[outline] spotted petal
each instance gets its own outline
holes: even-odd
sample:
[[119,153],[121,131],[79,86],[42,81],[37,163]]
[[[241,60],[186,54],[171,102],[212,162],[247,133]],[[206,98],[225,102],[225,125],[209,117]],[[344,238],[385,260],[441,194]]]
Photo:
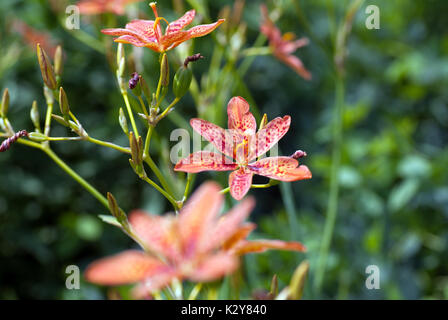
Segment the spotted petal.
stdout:
[[174,260],[178,258],[181,250],[180,246],[174,217],[167,215],[163,216],[149,215],[139,209],[129,214],[129,221],[134,231],[149,249],[163,256]]
[[257,253],[264,252],[270,249],[284,250],[306,252],[306,247],[302,244],[298,242],[287,242],[279,240],[266,240],[262,240],[248,241],[242,241],[237,244],[230,252],[238,255],[242,255],[250,253]]
[[290,126],[291,120],[290,116],[285,116],[282,118],[278,117],[269,122],[263,129],[259,130],[256,134],[256,138],[253,143],[250,143],[249,161],[253,159],[262,155],[272,148],[288,131]]
[[132,31],[134,31],[146,40],[149,41],[155,41],[154,25],[154,21],[152,20],[134,20],[126,24],[126,29],[128,29]]
[[255,199],[251,197],[246,199],[241,202],[230,211],[226,214],[221,217],[219,221],[214,228],[210,230],[209,235],[210,240],[204,244],[203,252],[205,251],[220,247],[230,239],[234,237],[236,231],[234,230],[239,230],[240,226],[250,213],[255,205]]
[[89,265],[85,273],[87,281],[98,284],[105,285],[119,285],[132,283],[140,281],[146,277],[161,272],[166,266],[158,260],[140,251],[130,250],[110,257],[101,259]]
[[228,119],[228,129],[238,129],[249,135],[255,134],[256,128],[256,121],[253,115],[249,110],[250,107],[246,100],[241,97],[233,97],[229,102],[227,107]]
[[188,30],[189,39],[199,37],[205,36],[213,31],[221,24],[226,20],[224,19],[219,19],[217,22],[210,24],[199,25],[192,28]]
[[239,132],[238,130],[226,130],[216,125],[205,120],[195,118],[190,120],[190,123],[194,130],[202,136],[208,141],[209,141],[221,152],[229,157],[234,158],[237,145],[241,144],[243,140],[243,136]]
[[182,17],[170,23],[167,28],[165,34],[168,35],[175,33],[184,28],[192,22],[195,16],[195,10],[191,10],[187,12],[186,12]]
[[238,265],[238,260],[236,256],[225,253],[219,253],[207,258],[193,270],[192,270],[191,274],[187,275],[186,276],[193,281],[198,282],[205,282],[215,280],[220,278],[226,275],[231,273],[237,269]]
[[306,80],[310,80],[312,77],[311,73],[305,68],[301,60],[297,57],[293,55],[276,54],[277,58],[286,64],[290,67],[297,73],[301,76]]
[[224,171],[235,170],[238,165],[234,163],[222,154],[206,151],[198,151],[179,161],[176,165],[174,169],[176,171],[180,171],[192,173],[196,173],[204,171]]
[[234,199],[239,200],[240,200],[246,195],[250,188],[251,187],[253,174],[250,172],[246,172],[243,170],[236,170],[231,173],[229,177],[229,181],[230,193]]
[[216,183],[208,182],[202,185],[190,198],[184,207],[180,212],[178,225],[179,231],[179,236],[182,241],[184,254],[187,257],[195,254],[200,242],[209,240],[205,238],[206,232],[213,224],[216,220],[223,202],[223,195],[219,194],[220,188]]
[[272,179],[283,181],[295,181],[305,179],[309,179],[313,176],[307,166],[303,165],[299,165],[298,160],[288,157],[268,157],[251,164],[247,167],[250,171],[256,174],[268,177]]

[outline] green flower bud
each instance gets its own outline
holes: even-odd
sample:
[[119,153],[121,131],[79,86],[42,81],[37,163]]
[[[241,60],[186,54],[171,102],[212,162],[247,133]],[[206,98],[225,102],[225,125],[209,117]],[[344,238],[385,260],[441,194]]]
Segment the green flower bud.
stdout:
[[146,98],[149,104],[151,102],[152,96],[150,89],[147,83],[144,79],[143,76],[140,75],[140,79],[139,84],[140,82],[141,89]]
[[59,103],[61,112],[66,122],[70,121],[69,120],[70,109],[69,106],[67,97],[65,92],[63,88],[61,87],[60,86],[59,97]]
[[41,133],[37,132],[32,132],[30,133],[29,134],[29,139],[32,140],[36,142],[40,142],[47,141],[48,139],[48,137]]
[[166,53],[164,53],[162,57],[160,67],[161,79],[161,83],[162,87],[167,87],[169,84],[169,66],[168,59]]
[[183,66],[181,66],[176,73],[174,77],[173,84],[173,91],[174,95],[178,98],[180,98],[186,94],[190,86],[192,79],[192,72],[190,69],[186,68]]
[[58,45],[55,52],[54,59],[54,69],[56,76],[60,76],[59,77],[62,75],[63,67],[63,62],[62,47],[59,45]]
[[129,131],[128,126],[127,119],[124,112],[122,108],[120,108],[119,113],[119,122],[121,127],[123,131],[126,135],[129,135]]
[[127,217],[124,211],[119,207],[117,202],[115,198],[112,194],[108,192],[107,195],[109,209],[111,213],[117,220],[120,224],[124,226],[126,225],[127,227]]
[[47,87],[51,89],[51,90],[55,90],[57,88],[57,84],[53,67],[49,58],[43,48],[41,48],[40,44],[37,44],[37,54],[43,80]]
[[6,117],[9,107],[9,101],[10,99],[9,92],[8,88],[6,88],[3,93],[3,94],[0,107],[0,116],[2,117]]
[[41,132],[40,120],[40,116],[38,108],[37,103],[38,102],[34,101],[33,102],[30,113],[30,117],[34,126],[37,131],[37,132]]

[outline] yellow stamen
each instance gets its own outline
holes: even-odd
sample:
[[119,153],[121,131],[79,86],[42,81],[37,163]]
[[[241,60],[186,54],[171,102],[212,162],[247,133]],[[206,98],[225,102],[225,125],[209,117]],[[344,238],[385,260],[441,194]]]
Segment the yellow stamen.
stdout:
[[290,41],[294,40],[296,36],[295,35],[295,34],[291,32],[286,32],[288,33],[283,34],[282,39],[286,41]]

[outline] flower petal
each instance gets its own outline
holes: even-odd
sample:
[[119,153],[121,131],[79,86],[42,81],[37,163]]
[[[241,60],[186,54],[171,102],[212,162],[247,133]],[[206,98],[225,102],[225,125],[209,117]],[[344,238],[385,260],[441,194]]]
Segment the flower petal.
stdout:
[[211,142],[218,150],[229,157],[234,158],[234,151],[236,150],[236,146],[242,143],[243,137],[238,130],[226,130],[216,125],[205,120],[195,118],[190,120],[190,123],[194,130],[202,136],[207,140]]
[[288,131],[290,126],[291,120],[290,116],[284,116],[283,118],[279,117],[276,118],[271,121],[263,128],[256,133],[256,139],[250,142],[249,161],[253,159],[262,155],[272,148]]
[[174,168],[175,171],[180,171],[192,173],[196,173],[204,171],[224,171],[235,170],[238,166],[222,154],[206,151],[198,151],[179,161]]
[[253,174],[250,172],[246,172],[243,170],[238,170],[232,172],[229,177],[229,181],[230,193],[234,199],[239,200],[240,200],[246,195],[250,188],[251,187]]
[[191,23],[194,19],[195,15],[195,10],[189,10],[180,18],[170,23],[167,28],[165,33],[166,35],[170,35],[177,32],[181,30]]
[[230,252],[238,255],[242,255],[250,253],[258,253],[263,252],[270,249],[285,250],[305,252],[307,248],[302,244],[298,242],[287,242],[279,240],[267,240],[261,239],[263,240],[247,241],[240,241]]
[[301,76],[306,80],[310,80],[312,77],[311,73],[305,68],[301,60],[297,57],[293,55],[276,54],[276,57],[283,62],[293,69],[293,70]]
[[148,276],[161,272],[166,266],[160,261],[140,251],[134,250],[130,250],[119,254],[101,259],[89,265],[85,273],[86,281],[102,285],[117,285],[133,283],[141,280]]
[[135,210],[129,214],[129,221],[134,231],[142,241],[144,241],[146,246],[157,253],[172,260],[180,259],[179,258],[181,248],[178,240],[178,236],[174,217],[169,215],[162,216],[150,215],[141,210]]
[[299,162],[295,159],[288,157],[268,157],[260,160],[247,166],[250,171],[256,174],[268,177],[276,180],[285,181],[294,181],[306,179],[309,179],[313,176],[307,166],[303,165],[299,166]]
[[168,269],[160,273],[155,274],[145,279],[136,286],[132,291],[132,296],[136,299],[142,299],[152,294],[152,292],[162,289],[170,284],[173,279],[179,277],[177,270],[173,269]]
[[190,198],[186,204],[181,210],[179,214],[178,226],[179,232],[179,236],[182,241],[183,247],[183,252],[186,257],[195,255],[197,249],[201,241],[210,241],[204,236],[207,235],[206,231],[214,224],[216,220],[222,205],[224,196],[219,193],[220,189],[219,185],[213,182],[207,182],[202,185]]
[[220,219],[214,228],[209,230],[209,241],[204,243],[203,252],[217,248],[218,248],[226,243],[231,239],[240,228],[240,226],[243,222],[248,216],[255,206],[255,202],[254,198],[250,197],[241,202],[230,211],[226,214],[220,217]]
[[192,28],[188,30],[189,39],[204,36],[210,33],[214,30],[221,24],[226,20],[224,19],[219,19],[217,22],[210,24],[199,25]]
[[119,37],[114,40],[115,42],[131,44],[138,47],[143,47],[147,46],[147,43],[133,36],[128,35],[124,35]]
[[250,107],[246,100],[239,96],[237,97],[233,97],[229,102],[227,107],[228,119],[228,129],[238,129],[242,130],[245,134],[251,135],[255,134],[256,128],[256,121],[254,117],[250,111],[249,112]]
[[134,20],[126,24],[126,29],[136,32],[138,34],[147,41],[149,41],[154,42],[156,38],[155,35],[153,27],[154,27],[154,21],[152,20]]
[[249,235],[256,227],[256,225],[252,223],[246,223],[235,231],[234,231],[232,236],[223,244],[223,249],[231,251],[230,250],[241,241],[245,240]]
[[190,273],[185,275],[187,277],[191,280],[197,282],[203,282],[212,281],[220,278],[226,275],[231,273],[237,269],[239,262],[236,256],[225,253],[219,253],[207,258],[200,264]]

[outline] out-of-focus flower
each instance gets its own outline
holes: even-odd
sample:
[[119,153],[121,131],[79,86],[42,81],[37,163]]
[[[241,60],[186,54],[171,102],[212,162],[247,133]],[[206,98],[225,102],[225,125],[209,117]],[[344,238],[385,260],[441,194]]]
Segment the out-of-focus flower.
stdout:
[[[158,16],[155,2],[150,4],[155,16],[155,21],[151,20],[134,20],[127,24],[125,28],[105,29],[101,32],[108,35],[117,36],[115,42],[127,43],[139,47],[147,47],[157,52],[165,52],[174,48],[184,42],[192,38],[204,36],[216,29],[220,24],[224,22],[224,19],[220,19],[215,23],[196,26],[188,30],[182,30],[192,22],[195,16],[195,10],[191,10],[187,12],[180,18],[174,22],[168,23],[166,19]],[[169,24],[163,34],[160,24],[161,19]]]
[[33,50],[35,50],[38,43],[47,53],[49,53],[51,57],[55,55],[56,47],[49,34],[44,32],[38,31],[20,20],[14,20],[12,24],[12,29],[19,34],[20,34],[26,44]]
[[140,2],[143,0],[80,0],[77,4],[81,14],[88,15],[96,15],[109,12],[119,15],[125,15],[125,7],[130,4],[136,2]]
[[274,56],[281,61],[290,67],[306,80],[310,80],[312,76],[310,72],[305,67],[300,59],[292,54],[294,52],[298,49],[308,44],[308,38],[301,38],[294,41],[294,34],[290,33],[286,33],[282,36],[281,32],[269,17],[267,8],[265,5],[261,5],[261,12],[263,17],[263,21],[260,27],[260,31],[267,37]]
[[[192,119],[190,123],[193,129],[214,145],[223,155],[208,151],[202,151],[196,152],[178,162],[174,170],[195,173],[205,171],[228,171],[233,170],[229,177],[230,194],[237,200],[241,200],[251,187],[253,174],[257,174],[281,181],[294,181],[311,178],[311,173],[307,166],[299,164],[297,160],[291,157],[280,156],[276,157],[267,157],[251,163],[250,162],[268,151],[284,136],[289,129],[291,120],[290,116],[278,117],[271,121],[257,132],[255,118],[249,110],[249,104],[242,97],[233,97],[229,102],[227,107],[228,119],[228,131],[205,120],[199,119]],[[225,156],[230,157],[233,161],[228,160]]]
[[219,213],[225,197],[219,193],[219,186],[212,182],[207,182],[198,189],[177,216],[169,215],[161,216],[149,215],[141,211],[134,211],[129,216],[129,221],[133,231],[149,250],[145,252],[136,250],[129,250],[111,257],[104,258],[91,264],[87,269],[85,275],[87,280],[94,283],[104,285],[118,285],[139,282],[134,294],[141,297],[151,292],[162,288],[169,284],[175,279],[181,280],[186,279],[196,282],[212,281],[232,272],[238,267],[238,255],[254,252],[260,252],[271,248],[300,251],[305,251],[304,246],[297,242],[285,242],[277,240],[269,240],[247,241],[246,236],[255,228],[253,224],[243,223],[255,205],[254,198],[249,198],[239,204],[226,214],[219,218]]

